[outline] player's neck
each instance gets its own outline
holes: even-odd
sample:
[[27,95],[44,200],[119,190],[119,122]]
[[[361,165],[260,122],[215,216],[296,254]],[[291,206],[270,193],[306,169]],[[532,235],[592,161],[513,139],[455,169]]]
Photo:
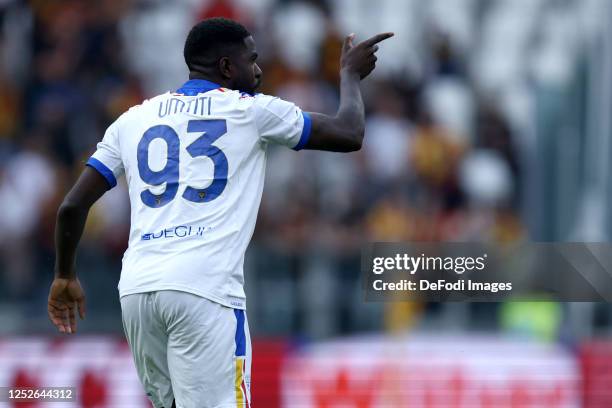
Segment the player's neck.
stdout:
[[219,85],[226,88],[231,88],[227,82],[221,78],[218,77],[214,75],[209,75],[205,73],[195,71],[191,71],[189,75],[189,80],[195,79],[199,79],[209,81]]

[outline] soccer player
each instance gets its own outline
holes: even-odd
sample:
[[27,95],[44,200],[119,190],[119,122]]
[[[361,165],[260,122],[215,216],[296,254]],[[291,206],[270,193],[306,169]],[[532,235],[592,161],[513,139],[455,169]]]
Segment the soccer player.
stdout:
[[304,112],[290,102],[255,92],[263,75],[256,62],[258,55],[253,37],[241,24],[227,19],[214,18],[201,21],[191,29],[183,49],[190,79],[177,90],[154,97],[128,110],[109,127],[83,172],[60,206],[57,217],[55,278],[52,282],[48,299],[48,315],[61,333],[76,333],[76,311],[85,318],[85,295],[76,274],[75,253],[91,206],[125,173],[131,204],[131,228],[128,248],[124,256],[119,286],[123,324],[140,380],[155,408],[249,407],[251,354],[243,285],[243,262],[246,249],[253,232],[263,187],[267,146],[276,143],[290,148],[348,152],[360,149],[364,133],[364,109],[359,82],[375,68],[377,43],[394,35],[383,32],[354,46],[352,34],[344,40],[341,58],[340,106],[335,116]]

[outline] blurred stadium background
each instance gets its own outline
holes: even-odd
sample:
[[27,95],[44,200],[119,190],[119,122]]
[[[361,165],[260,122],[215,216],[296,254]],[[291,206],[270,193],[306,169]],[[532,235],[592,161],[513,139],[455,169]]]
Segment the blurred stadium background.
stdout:
[[79,254],[79,274],[87,292],[89,312],[76,337],[57,336],[46,316],[46,295],[52,277],[54,216],[59,203],[110,123],[127,108],[155,94],[175,89],[187,78],[181,50],[188,30],[197,19],[220,15],[241,20],[253,33],[258,45],[266,92],[294,101],[305,110],[334,112],[337,106],[338,60],[342,36],[354,31],[359,39],[383,30],[397,33],[381,47],[377,71],[363,84],[367,113],[366,140],[362,151],[351,155],[273,150],[269,158],[267,183],[255,235],[245,265],[251,331],[254,338],[253,396],[255,407],[522,407],[612,407],[612,306],[588,303],[363,303],[359,269],[361,244],[372,241],[610,241],[612,230],[612,142],[612,0],[257,0],[104,0],[0,0],[0,386],[75,385],[81,407],[149,407],[140,389],[122,331],[116,286],[129,226],[129,203],[124,183],[108,193],[94,208]]

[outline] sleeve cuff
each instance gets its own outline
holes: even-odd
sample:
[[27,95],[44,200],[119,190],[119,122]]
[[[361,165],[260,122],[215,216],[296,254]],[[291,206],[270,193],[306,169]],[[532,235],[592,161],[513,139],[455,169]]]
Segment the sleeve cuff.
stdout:
[[117,182],[116,178],[114,174],[108,167],[98,160],[92,157],[87,161],[86,165],[91,167],[98,171],[107,181],[110,189],[116,186]]
[[310,115],[306,112],[302,112],[304,122],[302,131],[299,142],[298,141],[297,145],[292,149],[297,151],[303,149],[307,143],[310,137],[311,129],[311,119]]

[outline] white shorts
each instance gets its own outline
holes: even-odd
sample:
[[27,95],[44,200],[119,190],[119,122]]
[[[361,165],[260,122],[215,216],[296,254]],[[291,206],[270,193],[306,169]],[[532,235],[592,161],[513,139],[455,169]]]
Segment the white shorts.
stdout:
[[187,292],[165,290],[127,295],[121,298],[123,326],[132,352],[139,377],[147,394],[155,408],[171,408],[174,401],[176,408],[250,408],[251,344],[245,310],[232,309]]

